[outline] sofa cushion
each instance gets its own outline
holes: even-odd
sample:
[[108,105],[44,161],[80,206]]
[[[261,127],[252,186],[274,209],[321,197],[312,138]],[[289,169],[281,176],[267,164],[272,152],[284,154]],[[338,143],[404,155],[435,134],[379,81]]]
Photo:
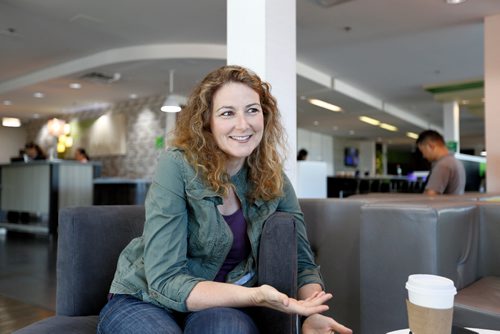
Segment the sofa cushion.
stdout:
[[81,316],[77,317],[63,316],[55,316],[37,322],[29,326],[14,332],[13,334],[48,334],[61,333],[84,334],[95,334],[98,321],[98,316]]
[[455,323],[464,326],[496,329],[500,329],[500,277],[489,276],[481,279],[458,292],[455,298],[454,315]]

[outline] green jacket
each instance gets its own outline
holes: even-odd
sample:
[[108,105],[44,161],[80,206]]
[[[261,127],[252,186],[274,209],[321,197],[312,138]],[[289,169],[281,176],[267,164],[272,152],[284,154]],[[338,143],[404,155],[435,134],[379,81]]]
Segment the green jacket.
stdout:
[[[160,157],[154,178],[149,190],[145,204],[146,220],[142,236],[132,240],[120,255],[110,292],[117,294],[128,294],[164,308],[183,312],[187,311],[186,300],[194,286],[200,281],[213,280],[231,248],[233,239],[231,230],[218,210],[217,205],[222,204],[222,198],[204,184],[186,160],[182,151],[178,149],[169,149]],[[255,286],[259,244],[263,224],[272,213],[279,211],[291,213],[296,218],[298,243],[298,287],[310,283],[318,283],[323,285],[308,242],[302,214],[292,186],[286,177],[283,197],[268,201],[257,200],[253,205],[247,201],[246,195],[249,185],[246,179],[247,167],[243,167],[231,180],[235,186],[236,193],[240,201],[247,224],[247,231],[251,246],[251,253],[246,261],[242,262],[227,275],[227,282],[248,286]]]

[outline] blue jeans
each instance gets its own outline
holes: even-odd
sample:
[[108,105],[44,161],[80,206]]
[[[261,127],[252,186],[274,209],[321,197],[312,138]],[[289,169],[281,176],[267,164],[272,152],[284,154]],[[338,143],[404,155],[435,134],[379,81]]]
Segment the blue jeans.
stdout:
[[133,334],[141,333],[154,334],[158,333],[167,334],[180,334],[184,333],[189,334],[259,334],[258,330],[254,322],[248,314],[241,309],[229,308],[212,308],[196,312],[186,313],[173,313],[161,308],[128,295],[114,295],[100,312],[100,317],[97,330],[97,334],[124,334],[128,333]]

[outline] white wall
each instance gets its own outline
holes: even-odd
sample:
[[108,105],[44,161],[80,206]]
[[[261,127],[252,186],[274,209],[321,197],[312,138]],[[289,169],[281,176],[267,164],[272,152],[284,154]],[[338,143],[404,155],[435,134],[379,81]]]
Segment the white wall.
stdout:
[[[354,175],[355,171],[359,170],[362,176],[367,170],[371,176],[375,175],[376,143],[373,141],[364,141],[344,139],[322,134],[299,128],[297,130],[297,150],[304,148],[308,151],[308,156],[307,160],[312,161],[323,161],[327,163],[327,175],[332,176],[336,174],[343,174],[345,173]],[[359,164],[357,168],[353,167],[344,166],[344,147],[354,147],[359,149]]]
[[[334,143],[334,169],[338,175],[345,173],[354,175],[355,171],[359,170],[362,176],[367,170],[371,176],[375,175],[375,154],[376,146],[374,141],[366,141],[352,140],[340,138],[335,138]],[[344,165],[344,149],[347,147],[359,148],[359,163],[358,167],[350,167]]]
[[24,127],[16,128],[12,128],[0,126],[0,164],[10,163],[10,158],[19,155],[19,150],[23,148],[26,143],[26,131]]
[[312,161],[323,161],[327,163],[327,175],[333,176],[335,172],[334,165],[334,137],[310,131],[304,129],[298,128],[297,131],[297,150],[304,149],[308,150],[308,156],[307,160]]

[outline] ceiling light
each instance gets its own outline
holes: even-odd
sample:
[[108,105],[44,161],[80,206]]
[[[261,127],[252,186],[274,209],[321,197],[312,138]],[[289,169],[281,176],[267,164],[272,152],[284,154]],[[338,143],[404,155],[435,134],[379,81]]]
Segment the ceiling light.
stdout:
[[21,125],[20,119],[16,118],[13,118],[5,117],[3,118],[2,119],[2,125],[5,127],[20,127]]
[[376,126],[380,125],[381,122],[378,120],[365,116],[360,116],[359,119],[360,120],[363,122]]
[[318,99],[310,99],[307,101],[312,104],[335,112],[339,112],[343,110],[338,106],[326,102]]
[[392,125],[385,123],[381,123],[379,126],[384,129],[389,131],[393,131],[394,132],[398,130],[398,128]]
[[315,121],[313,122],[314,126],[319,126],[319,122],[317,121]]
[[419,135],[413,132],[408,132],[407,131],[406,136],[413,139],[418,139]]
[[12,102],[9,100],[4,100],[3,103],[5,105],[12,105]]
[[78,83],[74,82],[76,83],[70,83],[69,86],[71,89],[80,89],[82,87],[80,83]]
[[36,92],[32,95],[36,98],[43,98],[45,95],[43,93],[39,92]]
[[138,97],[138,95],[133,93],[129,95],[129,98],[132,99],[137,99]]
[[355,133],[355,131],[353,130],[349,130],[349,135],[354,135]]
[[176,97],[173,93],[174,70],[170,70],[169,77],[169,93],[166,99],[161,108],[161,111],[168,112],[180,112],[181,108],[179,103]]
[[455,5],[460,4],[465,2],[467,0],[446,0],[446,3],[451,5]]
[[53,136],[57,137],[64,134],[64,127],[66,123],[64,120],[53,118],[54,119],[50,119],[47,123],[47,128],[49,133]]

